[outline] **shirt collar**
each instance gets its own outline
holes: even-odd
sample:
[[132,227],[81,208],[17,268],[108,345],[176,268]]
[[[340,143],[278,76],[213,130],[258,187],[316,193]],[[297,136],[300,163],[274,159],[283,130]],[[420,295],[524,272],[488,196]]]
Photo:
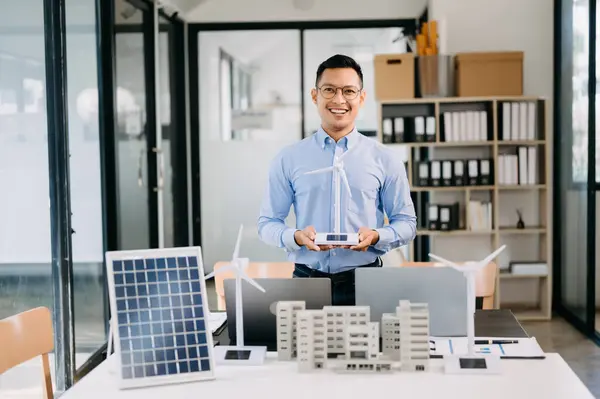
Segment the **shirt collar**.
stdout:
[[[352,131],[340,140],[342,144],[346,143],[347,150],[351,149],[359,140],[359,133],[355,127]],[[323,150],[328,142],[333,142],[333,140],[320,126],[316,133],[316,140]]]

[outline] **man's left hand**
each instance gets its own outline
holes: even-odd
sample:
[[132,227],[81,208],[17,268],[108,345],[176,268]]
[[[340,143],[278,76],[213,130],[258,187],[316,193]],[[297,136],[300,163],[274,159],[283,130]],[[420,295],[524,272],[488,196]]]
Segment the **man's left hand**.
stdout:
[[375,245],[379,240],[379,233],[375,230],[365,227],[361,227],[358,232],[359,240],[359,244],[355,246],[350,247],[351,250],[360,251],[366,251],[370,245]]

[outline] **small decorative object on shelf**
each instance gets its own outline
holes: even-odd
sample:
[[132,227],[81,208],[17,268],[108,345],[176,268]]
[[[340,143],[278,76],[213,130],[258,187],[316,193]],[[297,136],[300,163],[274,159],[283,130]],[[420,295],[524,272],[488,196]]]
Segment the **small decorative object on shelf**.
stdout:
[[521,211],[518,208],[516,211],[518,215],[519,221],[518,219],[517,225],[517,229],[523,229],[525,228],[525,224],[524,224]]

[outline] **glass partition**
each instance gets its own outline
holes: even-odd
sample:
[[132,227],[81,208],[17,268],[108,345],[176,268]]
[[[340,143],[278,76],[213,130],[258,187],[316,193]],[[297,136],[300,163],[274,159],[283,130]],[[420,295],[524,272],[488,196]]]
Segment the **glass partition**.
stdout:
[[261,30],[248,31],[199,32],[198,37],[198,72],[200,102],[200,137],[202,229],[202,241],[205,269],[209,273],[216,262],[231,259],[240,223],[245,226],[240,255],[258,261],[285,261],[285,251],[264,244],[258,237],[257,219],[271,161],[283,147],[301,139],[301,123],[300,32],[296,30]]
[[73,256],[73,292],[74,296],[76,361],[77,367],[106,341],[106,301],[103,288],[103,260],[102,207],[98,111],[98,95],[95,8],[95,0],[66,0],[67,83],[70,160],[72,226],[75,232],[72,236]]
[[[48,159],[44,31],[43,0],[24,0],[4,4],[0,16],[0,226],[0,319],[40,306],[52,309],[53,303],[52,297],[49,198],[49,168]],[[32,379],[31,375],[40,376],[37,362],[29,362],[25,366],[0,375],[0,397],[14,397],[34,389],[41,388],[41,379]]]

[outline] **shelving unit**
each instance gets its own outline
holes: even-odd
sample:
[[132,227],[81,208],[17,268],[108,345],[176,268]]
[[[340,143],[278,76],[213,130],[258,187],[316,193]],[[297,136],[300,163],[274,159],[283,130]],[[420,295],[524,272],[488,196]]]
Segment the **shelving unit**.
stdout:
[[[520,320],[545,320],[551,317],[552,262],[551,255],[551,164],[551,136],[547,130],[547,104],[544,98],[524,96],[520,97],[426,98],[380,102],[378,140],[387,145],[405,149],[408,175],[412,195],[419,221],[417,237],[408,250],[411,261],[429,261],[428,254],[437,240],[455,240],[445,254],[435,250],[438,255],[458,260],[456,255],[478,258],[473,252],[470,241],[489,238],[489,246],[479,252],[488,253],[506,243],[508,248],[495,260],[501,269],[506,268],[511,261],[538,261],[547,264],[548,274],[543,276],[530,276],[499,273],[496,286],[495,307],[511,308]],[[453,186],[417,186],[415,180],[416,161],[490,159],[492,184]],[[437,197],[453,196],[453,202],[459,202],[460,224],[459,229],[444,231],[427,229],[427,204],[437,202]],[[520,147],[531,148],[529,168],[521,179],[532,179],[523,184],[501,175],[500,162],[508,162],[506,155],[518,154]],[[469,201],[483,197],[491,203],[492,229],[469,230]],[[477,140],[454,141],[471,133],[473,122],[465,116],[469,132],[464,134],[464,123],[452,126],[453,118],[462,118],[463,113],[479,119],[479,130],[485,134],[476,134]],[[525,119],[515,126],[505,126],[508,120],[504,112],[515,105],[532,119]],[[416,116],[435,121],[435,134],[416,135],[417,125]],[[402,118],[403,134],[390,142],[389,125]],[[531,204],[529,213],[522,212],[526,228],[516,228],[516,209]],[[522,301],[517,297],[525,291],[536,291],[534,301],[526,300]],[[450,122],[446,122],[446,113],[459,113],[449,117]],[[502,178],[512,184],[499,184]],[[386,134],[384,138],[384,122],[387,118]],[[507,134],[515,140],[505,140]],[[519,165],[517,165],[517,178],[519,178]],[[512,137],[513,131],[520,132]]]

